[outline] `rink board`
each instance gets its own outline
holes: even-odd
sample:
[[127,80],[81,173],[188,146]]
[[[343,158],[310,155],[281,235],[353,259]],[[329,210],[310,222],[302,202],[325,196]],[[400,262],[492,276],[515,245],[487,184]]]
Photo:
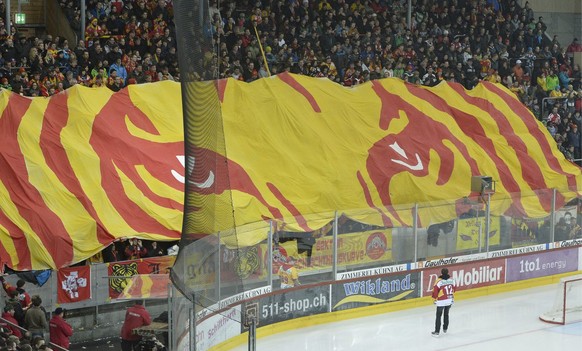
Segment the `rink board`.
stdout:
[[[445,264],[451,274],[459,281],[459,288],[455,296],[456,301],[558,283],[562,277],[578,274],[582,271],[582,247],[564,247],[563,249],[543,251],[534,250],[515,255],[468,262],[443,261],[441,266],[424,262],[418,263],[417,268],[407,271],[374,276],[369,276],[310,286],[283,292],[279,290],[250,301],[259,313],[272,310],[272,301],[278,299],[284,294],[295,301],[302,299],[309,300],[302,295],[303,290],[323,300],[322,296],[329,290],[329,300],[312,309],[306,309],[303,313],[285,314],[270,319],[260,318],[257,336],[260,338],[287,331],[318,325],[431,305],[430,288],[441,269]],[[214,351],[231,349],[247,342],[248,336],[243,327],[240,334],[207,349]],[[351,303],[347,309],[334,308],[338,302],[346,299],[346,284],[353,284],[348,292],[354,293],[354,286],[360,286],[357,303]],[[381,282],[400,282],[401,292],[380,292]],[[416,289],[413,293],[407,292],[411,285]],[[399,301],[394,299],[400,295]]]

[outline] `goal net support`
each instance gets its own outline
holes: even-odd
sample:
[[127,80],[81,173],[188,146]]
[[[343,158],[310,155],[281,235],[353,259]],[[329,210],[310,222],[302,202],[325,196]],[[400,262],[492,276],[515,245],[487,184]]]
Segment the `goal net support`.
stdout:
[[563,325],[567,323],[582,321],[582,275],[577,275],[564,278],[561,279],[557,289],[553,307],[550,311],[544,313],[539,316],[540,320],[550,323]]

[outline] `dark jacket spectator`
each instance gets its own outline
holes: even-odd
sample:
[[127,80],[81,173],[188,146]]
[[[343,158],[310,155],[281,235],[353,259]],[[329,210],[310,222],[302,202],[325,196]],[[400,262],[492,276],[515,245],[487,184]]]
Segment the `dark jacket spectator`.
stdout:
[[13,307],[14,311],[14,317],[17,321],[18,323],[21,327],[25,327],[25,320],[24,322],[25,312],[27,312],[23,308],[18,298],[18,292],[14,291],[11,296],[6,302],[6,306],[10,305]]
[[44,333],[48,330],[48,323],[46,317],[46,313],[43,307],[41,307],[42,299],[36,295],[32,297],[32,306],[26,311],[25,320],[25,324],[27,328],[31,333],[33,337],[36,336],[40,336],[44,337]]
[[148,255],[146,256],[151,257],[164,256],[165,254],[163,249],[161,249],[156,241],[152,241],[154,242],[151,242],[151,246],[149,250],[148,248]]

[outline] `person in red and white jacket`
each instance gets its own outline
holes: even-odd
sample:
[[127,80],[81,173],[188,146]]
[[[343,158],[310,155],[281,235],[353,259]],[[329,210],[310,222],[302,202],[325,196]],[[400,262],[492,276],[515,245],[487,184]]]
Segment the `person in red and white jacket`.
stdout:
[[49,323],[50,337],[50,342],[60,346],[65,349],[69,349],[70,342],[69,339],[73,334],[73,330],[70,324],[65,321],[63,317],[64,313],[63,308],[59,307],[55,309],[55,310],[51,319]]
[[142,300],[137,300],[134,306],[127,309],[124,323],[121,330],[121,347],[122,351],[138,351],[137,345],[141,339],[139,335],[134,333],[134,329],[144,326],[150,325],[152,321],[150,314],[145,308]]
[[437,308],[436,314],[435,329],[431,334],[436,337],[438,337],[440,333],[441,323],[441,318],[444,311],[443,332],[446,333],[449,325],[449,311],[454,301],[454,293],[456,289],[456,285],[454,280],[450,276],[447,268],[443,268],[441,271],[441,275],[434,285],[433,290],[432,297]]

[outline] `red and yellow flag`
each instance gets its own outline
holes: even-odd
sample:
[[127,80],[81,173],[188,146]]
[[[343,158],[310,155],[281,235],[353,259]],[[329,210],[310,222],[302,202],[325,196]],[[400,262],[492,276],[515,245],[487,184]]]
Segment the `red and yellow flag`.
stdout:
[[[120,92],[76,86],[50,98],[26,98],[3,90],[0,98],[0,257],[12,268],[20,270],[64,267],[94,255],[119,237],[137,237],[154,240],[178,240],[182,226],[184,183],[188,181],[190,196],[212,199],[216,212],[231,217],[189,222],[188,231],[195,234],[209,234],[230,229],[233,222],[239,229],[236,245],[255,245],[267,235],[269,219],[278,219],[287,230],[311,231],[326,225],[338,210],[359,221],[387,226],[413,225],[413,204],[444,203],[441,207],[418,206],[421,226],[447,221],[458,216],[456,202],[471,194],[471,176],[490,175],[497,183],[497,192],[492,198],[491,209],[494,214],[519,214],[524,217],[540,218],[549,214],[552,197],[536,189],[558,189],[557,207],[576,197],[582,180],[580,168],[565,160],[546,130],[510,91],[499,85],[484,83],[469,92],[457,84],[442,83],[432,88],[411,85],[397,79],[379,80],[348,89],[327,80],[284,74],[248,84],[231,79],[217,82],[215,92],[221,105],[224,145],[216,149],[208,147],[196,154],[213,160],[193,160],[193,168],[185,173],[184,136],[179,83],[168,82],[130,86]],[[191,207],[187,215],[201,213],[206,209]]]
[[[503,86],[486,82],[469,91],[458,84],[445,82],[433,88],[408,84],[398,79],[386,79],[346,88],[325,80],[284,73],[272,78],[259,80],[249,84],[231,79],[220,81],[217,87],[220,100],[226,152],[216,151],[215,162],[195,162],[189,196],[216,196],[215,206],[229,206],[231,196],[236,226],[245,234],[245,226],[263,219],[281,218],[287,231],[313,231],[329,222],[336,210],[360,221],[390,227],[413,225],[413,204],[419,204],[419,222],[422,227],[456,218],[464,198],[471,196],[471,177],[479,175],[490,176],[496,183],[496,193],[491,200],[492,214],[544,217],[551,209],[551,191],[537,193],[538,189],[557,189],[557,208],[577,196],[582,180],[580,168],[566,160],[545,128],[515,96]],[[192,221],[188,226],[190,232],[205,234],[226,230],[229,219],[210,221]],[[263,229],[254,235],[240,235],[229,243],[250,245],[265,238],[267,231]],[[224,186],[208,187],[209,178]],[[233,216],[226,208],[213,211]]]
[[0,256],[14,269],[22,270],[64,267],[92,256],[118,238],[129,237],[166,241],[179,239],[182,224],[183,178],[183,129],[178,83],[163,83],[152,85],[132,86],[116,94],[108,89],[94,89],[77,86],[50,98],[27,98],[4,90],[0,95],[0,228]]
[[148,274],[144,275],[135,275],[129,278],[126,286],[122,293],[119,295],[118,299],[160,299],[168,297],[168,284],[171,284],[169,274]]

